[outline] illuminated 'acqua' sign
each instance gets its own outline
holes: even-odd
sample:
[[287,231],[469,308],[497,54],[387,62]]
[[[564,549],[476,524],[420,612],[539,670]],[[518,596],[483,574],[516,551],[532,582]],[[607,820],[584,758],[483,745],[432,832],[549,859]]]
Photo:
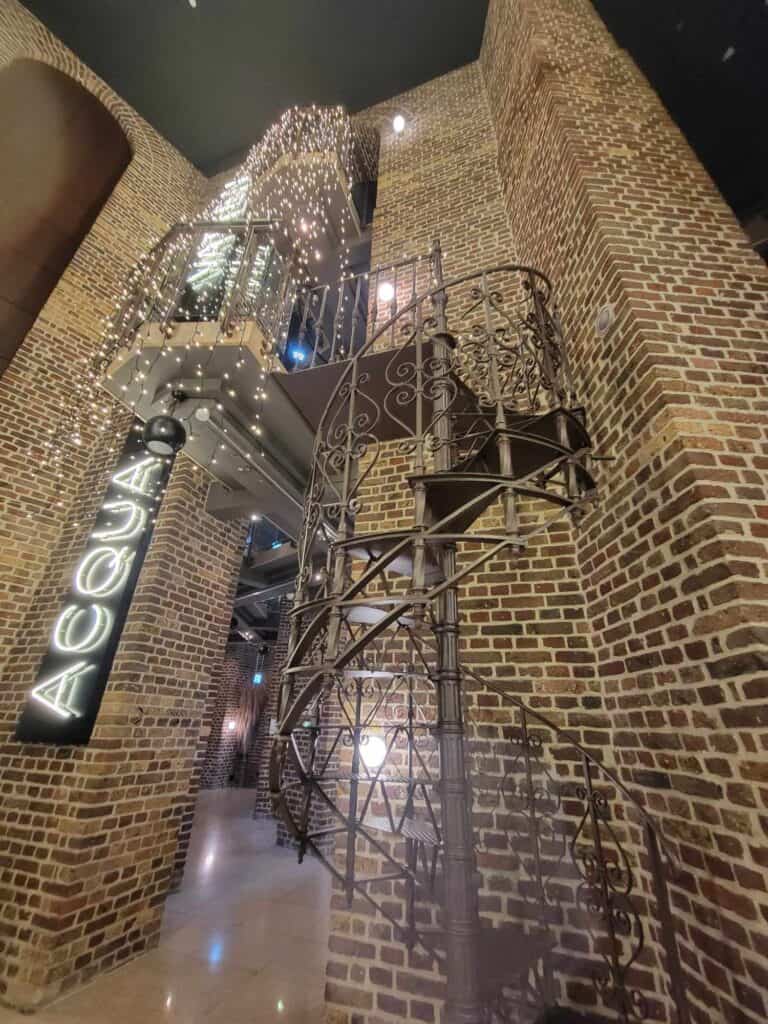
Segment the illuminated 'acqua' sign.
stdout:
[[72,588],[55,623],[49,647],[35,686],[30,692],[16,729],[17,740],[61,744],[87,743],[90,737],[143,560],[150,541],[153,525],[173,459],[151,455],[143,446],[135,429],[129,436],[84,551],[74,573]]

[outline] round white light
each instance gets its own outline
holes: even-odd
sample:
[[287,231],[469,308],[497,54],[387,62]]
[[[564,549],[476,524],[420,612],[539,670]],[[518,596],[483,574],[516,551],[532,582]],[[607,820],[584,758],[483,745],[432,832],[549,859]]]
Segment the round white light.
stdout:
[[236,725],[235,721],[231,720],[228,723],[228,729],[230,732],[235,730],[236,726]]
[[205,406],[201,406],[195,410],[194,414],[196,419],[201,422],[207,422],[210,418],[210,410]]
[[391,302],[394,298],[395,292],[393,284],[389,282],[383,282],[378,289],[378,298],[381,303],[386,304]]
[[396,134],[400,134],[404,131],[405,125],[405,119],[402,114],[397,114],[393,119],[392,125],[393,129]]
[[366,767],[370,770],[374,770],[378,769],[385,759],[386,753],[386,745],[384,741],[381,737],[374,735],[368,735],[361,738],[360,749],[360,755]]

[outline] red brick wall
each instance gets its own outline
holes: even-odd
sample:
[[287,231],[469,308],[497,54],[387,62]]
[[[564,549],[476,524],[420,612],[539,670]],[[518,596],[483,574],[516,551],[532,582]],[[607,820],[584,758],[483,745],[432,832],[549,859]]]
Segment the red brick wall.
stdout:
[[289,613],[292,600],[284,596],[280,602],[280,613],[278,631],[265,673],[265,684],[268,688],[266,703],[256,731],[256,736],[253,747],[256,759],[256,796],[254,814],[272,816],[269,776],[269,770],[272,742],[269,734],[270,722],[278,717],[282,668],[287,654],[290,629]]
[[[625,52],[619,49],[586,0],[492,0],[481,61],[497,137],[505,202],[521,259],[539,266],[555,279],[572,345],[572,360],[600,451],[617,457],[601,471],[601,506],[587,520],[578,554],[612,747],[622,775],[661,818],[685,868],[673,901],[696,1022],[758,1021],[765,1018],[767,884],[764,801],[767,585],[765,343],[766,268],[750,249],[735,219],[659,100]],[[597,309],[614,304],[617,323],[604,339],[594,328]]]
[[93,738],[88,748],[21,747],[12,737],[14,724],[36,671],[103,489],[109,461],[100,437],[88,437],[81,450],[69,453],[62,479],[40,469],[45,432],[65,414],[130,266],[170,224],[195,206],[202,179],[178,153],[57,41],[15,0],[8,0],[0,16],[0,67],[20,56],[47,61],[95,93],[122,125],[134,153],[130,164],[0,382],[4,414],[0,475],[5,482],[0,512],[3,585],[0,594],[0,905],[3,954],[0,958],[0,998],[16,1006],[31,1007],[136,954],[155,942],[179,844],[182,858],[192,811],[191,778],[215,665],[225,646],[244,531],[238,524],[221,524],[203,512],[209,480],[182,455],[177,462],[135,596]]
[[[764,1016],[766,857],[761,784],[766,609],[765,406],[760,390],[765,368],[764,324],[765,272],[716,190],[645,80],[604,29],[586,0],[492,0],[481,62],[373,109],[382,126],[380,197],[374,225],[374,262],[423,251],[436,236],[444,243],[448,277],[507,257],[537,266],[553,277],[564,315],[579,396],[586,402],[597,451],[617,458],[600,469],[601,501],[575,538],[569,527],[550,532],[522,561],[493,564],[462,591],[463,657],[487,672],[517,677],[515,690],[601,752],[661,820],[683,866],[673,900],[696,1021],[758,1021]],[[439,1015],[440,989],[425,971],[403,970],[406,960],[383,924],[357,905],[350,913],[336,894],[329,966],[328,1019],[335,1024],[408,1018],[430,1020]],[[374,522],[393,522],[406,511],[391,477],[405,472],[395,456],[380,460],[370,487],[381,496],[366,510]],[[595,333],[595,314],[610,301],[617,323],[604,339]],[[493,719],[498,700],[469,694],[474,713]],[[385,120],[400,110],[410,123],[402,138],[393,138]],[[486,885],[483,905],[492,911],[498,900]],[[589,1002],[588,985],[573,994]]]
[[[209,704],[206,715],[210,729],[201,775],[200,788],[205,789],[224,787],[239,783],[245,768],[239,764],[238,748],[239,740],[238,730],[229,729],[229,722],[236,723],[243,693],[252,690],[252,678],[259,662],[258,647],[244,642],[228,644],[223,661],[219,664],[216,675],[216,692],[214,701]],[[248,754],[255,745],[255,736],[245,759],[249,760]],[[245,778],[246,785],[253,785],[252,780]]]
[[[426,252],[434,239],[440,239],[447,279],[499,264],[516,262],[517,254],[503,199],[495,136],[479,65],[471,64],[361,114],[380,126],[382,138],[377,203],[373,226],[372,264]],[[599,704],[573,531],[562,522],[533,542],[524,557],[497,558],[460,589],[462,659],[490,677],[512,679],[511,689],[537,707],[560,712],[563,722],[580,731],[584,713]],[[425,957],[406,953],[387,924],[358,899],[350,913],[340,889],[334,894],[326,1011],[331,1024],[349,1024],[353,1021],[439,1020],[444,984]],[[355,524],[358,532],[410,525],[413,513],[412,494],[407,482],[408,461],[393,444],[382,452],[366,483],[363,509]],[[395,137],[390,118],[398,111],[406,117],[405,133]],[[456,318],[461,290],[453,292],[448,316]],[[485,696],[483,708],[492,717],[499,700]],[[469,701],[476,716],[478,697],[468,683]],[[537,510],[523,508],[522,521],[536,519]],[[493,510],[477,525],[491,525]],[[595,729],[604,723],[594,717]]]
[[[496,145],[479,68],[473,63],[372,108],[357,116],[378,126],[381,134],[377,204],[373,224],[372,265],[427,253],[433,240],[439,238],[443,248],[446,276],[455,276],[481,266],[514,259],[514,246],[505,215],[496,158]],[[407,120],[403,134],[395,135],[391,126],[392,116],[400,111]]]

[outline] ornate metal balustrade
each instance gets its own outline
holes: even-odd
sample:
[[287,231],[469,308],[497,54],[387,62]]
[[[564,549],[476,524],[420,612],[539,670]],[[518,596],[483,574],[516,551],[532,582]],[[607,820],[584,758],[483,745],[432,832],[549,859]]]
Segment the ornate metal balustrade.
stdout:
[[[443,283],[438,246],[431,259],[435,285],[404,303],[342,368],[319,421],[300,546],[300,566],[271,776],[274,804],[300,848],[322,856],[350,901],[377,909],[409,949],[421,948],[444,978],[448,1021],[531,1021],[548,1005],[592,1005],[591,1012],[623,1022],[687,1017],[666,885],[663,845],[653,823],[599,758],[548,721],[460,665],[458,634],[461,585],[496,557],[515,558],[561,517],[577,523],[596,492],[585,413],[575,398],[562,332],[547,279],[534,269],[507,264]],[[470,695],[494,692],[515,712],[485,721]],[[490,873],[509,895],[493,914]]]

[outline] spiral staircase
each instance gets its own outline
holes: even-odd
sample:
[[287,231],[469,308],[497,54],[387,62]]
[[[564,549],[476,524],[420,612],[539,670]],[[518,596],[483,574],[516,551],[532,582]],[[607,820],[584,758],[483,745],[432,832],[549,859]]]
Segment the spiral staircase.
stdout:
[[[576,402],[560,325],[546,277],[531,268],[505,265],[444,282],[437,245],[432,253],[435,286],[404,304],[354,357],[337,366],[334,386],[318,422],[299,550],[299,572],[270,778],[274,808],[303,855],[309,850],[326,863],[350,907],[377,913],[412,954],[417,951],[445,983],[444,1020],[454,1022],[549,1020],[559,1006],[570,1020],[688,1020],[673,924],[667,880],[670,858],[655,825],[612,772],[574,738],[512,696],[503,681],[483,677],[460,661],[459,626],[462,587],[494,559],[519,557],[562,516],[577,524],[596,492],[585,412]],[[505,845],[504,882],[516,894],[502,914],[485,913],[489,871],[499,873],[500,836]],[[496,694],[498,709],[488,720],[478,711],[477,694]],[[572,927],[589,937],[577,956],[568,932]]]

